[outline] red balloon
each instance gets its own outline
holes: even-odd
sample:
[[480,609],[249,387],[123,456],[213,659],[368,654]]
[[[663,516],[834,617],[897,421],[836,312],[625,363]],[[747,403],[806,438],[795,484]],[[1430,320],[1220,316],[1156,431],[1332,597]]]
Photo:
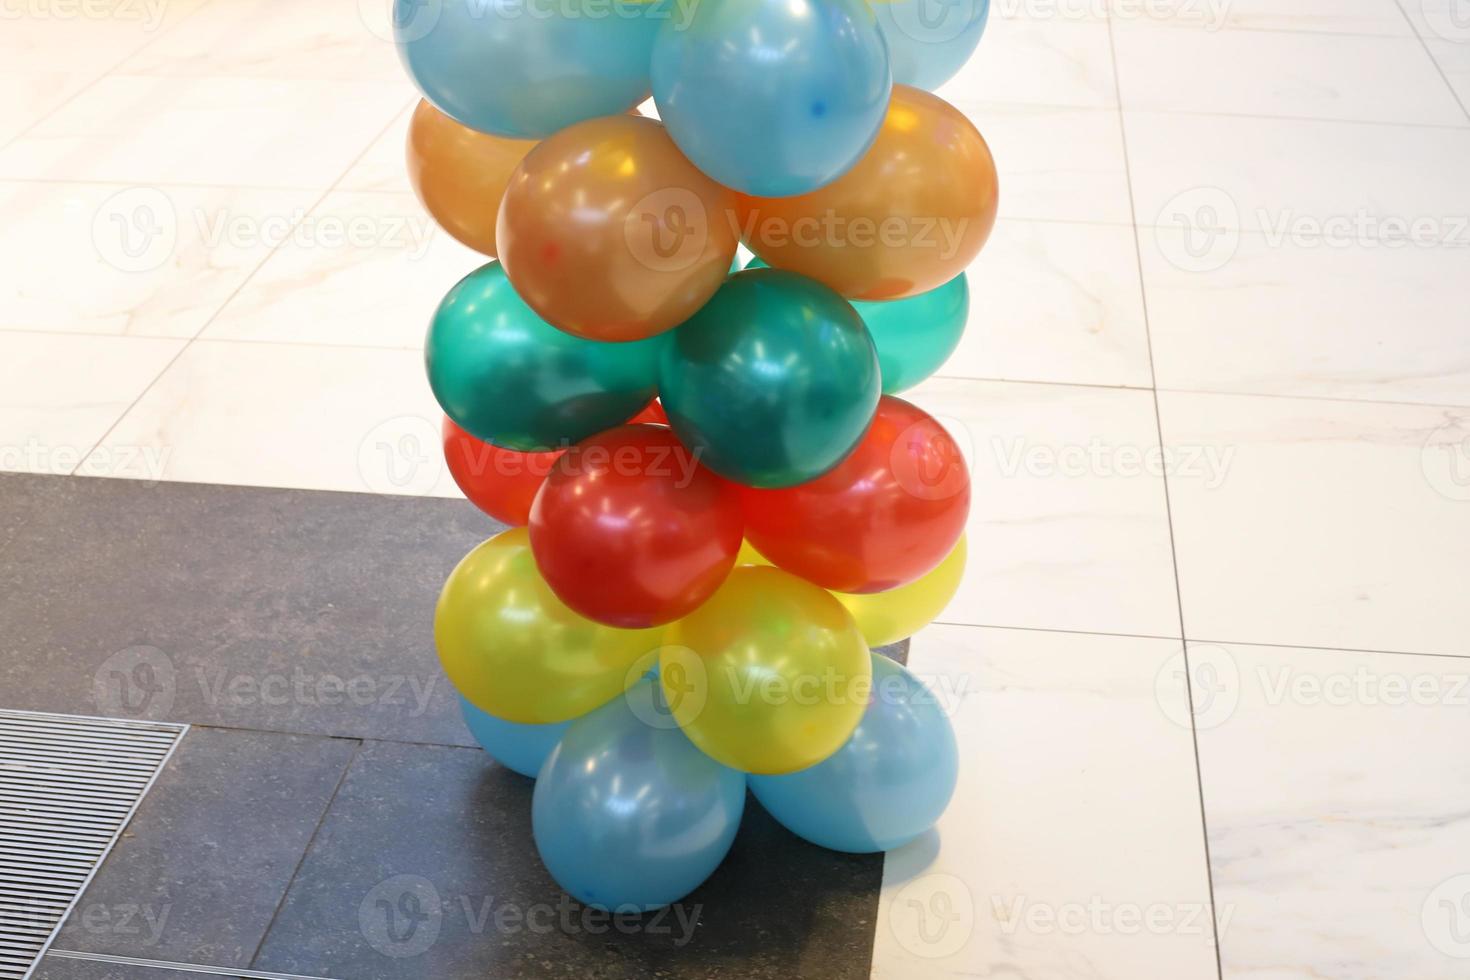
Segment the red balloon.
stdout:
[[942,563],[964,532],[970,504],[970,478],[962,453],[943,426],[922,410],[896,397],[882,397],[874,421],[858,447],[832,471],[805,484],[779,489],[742,488],[747,538],[759,553],[778,566],[829,590],[851,593],[883,592],[916,580]]
[[497,520],[513,526],[527,525],[535,495],[554,464],[564,451],[523,452],[497,447],[475,438],[446,417],[443,426],[443,449],[447,465],[456,483],[473,504]]
[[624,628],[644,628],[672,622],[697,608],[724,582],[734,565],[743,535],[739,490],[700,465],[695,454],[681,444],[670,428],[642,424],[621,426],[584,440],[559,459],[536,497],[530,520],[530,543],[540,572],[553,591],[573,610],[597,622]]
[[658,424],[666,426],[670,425],[668,417],[659,400],[655,398],[628,422],[631,424],[646,423]]

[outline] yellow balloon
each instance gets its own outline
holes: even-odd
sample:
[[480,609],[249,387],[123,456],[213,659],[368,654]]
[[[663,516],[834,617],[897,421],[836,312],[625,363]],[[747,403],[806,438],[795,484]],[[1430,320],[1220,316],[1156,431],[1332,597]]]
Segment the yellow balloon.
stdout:
[[869,645],[882,646],[912,636],[941,613],[958,591],[966,563],[966,541],[963,536],[940,565],[916,581],[885,592],[865,594],[832,593],[851,613]]
[[660,658],[660,681],[672,714],[687,736],[705,753],[732,768],[758,774],[779,774],[807,768],[830,756],[846,743],[865,711],[873,680],[869,648],[848,612],[827,591],[774,567],[737,566],[723,585],[702,607],[672,625]]
[[773,564],[763,556],[752,546],[748,540],[743,540],[736,559],[736,565],[752,565],[769,566]]
[[508,721],[530,724],[552,723],[576,718],[613,699],[643,675],[634,665],[656,653],[663,635],[662,629],[628,630],[601,625],[576,614],[555,596],[536,568],[526,527],[506,531],[474,548],[451,573],[438,600],[434,627],[436,644],[444,671],[461,694],[482,710]]

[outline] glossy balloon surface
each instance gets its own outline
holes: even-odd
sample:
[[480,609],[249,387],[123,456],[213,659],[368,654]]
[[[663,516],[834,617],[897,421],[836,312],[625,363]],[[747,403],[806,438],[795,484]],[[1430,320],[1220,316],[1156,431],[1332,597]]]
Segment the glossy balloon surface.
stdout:
[[860,594],[833,592],[834,596],[849,610],[870,647],[884,646],[910,637],[929,624],[941,613],[956,595],[962,580],[967,557],[966,541],[963,535],[948,556],[934,569],[915,581],[888,591]]
[[829,590],[858,593],[882,592],[914,581],[939,565],[951,552],[964,530],[970,504],[970,476],[962,451],[942,425],[922,410],[894,396],[883,396],[872,425],[855,451],[831,472],[805,484],[783,489],[743,489],[747,539],[777,566]]
[[668,427],[659,425],[632,425],[615,428],[577,444],[559,460],[539,492],[531,514],[530,539],[541,573],[556,594],[578,613],[605,624],[627,628],[644,628],[668,623],[691,612],[712,595],[732,569],[743,538],[739,489],[704,468]]
[[681,149],[699,168],[722,184],[754,195],[780,196],[807,192],[834,180],[855,164],[872,142],[884,115],[892,85],[887,50],[875,16],[862,0],[723,0],[693,5],[687,24],[666,26],[657,39],[652,62],[653,91],[659,113]]
[[750,788],[774,818],[796,834],[820,846],[841,851],[861,853],[884,851],[904,845],[934,825],[953,795],[958,775],[958,750],[953,728],[938,697],[907,669],[880,655],[872,654],[873,687],[871,702],[849,741],[834,756],[802,772],[775,776],[751,776]]
[[819,280],[851,299],[891,300],[918,295],[940,287],[965,271],[987,241],[998,210],[998,181],[994,160],[981,134],[962,112],[932,94],[907,86],[896,86],[879,136],[862,160],[838,180],[811,193],[785,198],[738,196],[741,236],[747,246],[774,267],[788,269]]
[[571,721],[541,725],[529,725],[506,721],[481,710],[460,695],[462,714],[471,733],[484,750],[499,763],[522,775],[535,778],[543,765],[570,725]]
[[[886,301],[850,301],[872,336],[880,360],[883,394],[896,394],[914,386],[933,374],[947,361],[959,344],[967,324],[970,307],[970,293],[967,275],[963,273],[944,285],[909,298]],[[758,256],[746,268],[769,268]]]
[[475,438],[446,417],[443,424],[443,448],[446,464],[457,485],[470,501],[494,519],[512,526],[524,526],[529,522],[530,510],[536,494],[562,450],[539,453],[529,453],[500,448]]
[[691,740],[710,756],[738,770],[755,773],[791,772],[815,764],[836,751],[849,737],[864,709],[871,672],[867,646],[850,615],[829,593],[776,568],[740,565],[707,603],[669,628],[668,643],[660,653],[660,681],[675,718]]
[[574,337],[545,324],[516,294],[499,263],[492,262],[467,276],[450,291],[434,315],[424,350],[430,385],[446,414],[474,437],[504,448],[530,452],[563,448],[632,417],[654,397],[662,337],[631,344],[606,344]]
[[411,119],[407,150],[408,174],[416,195],[437,224],[465,245],[493,258],[496,254],[495,224],[500,204],[512,173],[536,142],[493,136],[469,128],[448,117],[426,101],[420,101]]
[[669,720],[655,682],[645,679],[616,700],[573,723],[540,772],[533,798],[533,829],[536,846],[549,872],[570,895],[588,905],[605,910],[652,910],[682,899],[712,874],[729,851],[742,817],[746,788],[745,777],[705,756]]
[[501,136],[538,139],[584,119],[622,112],[642,102],[649,90],[649,66],[654,40],[671,11],[662,3],[627,0],[561,0],[556,4],[538,4],[515,0],[393,0],[393,29],[401,60],[420,91],[443,112],[470,128]]
[[726,280],[738,243],[733,223],[734,195],[701,173],[679,151],[659,121],[624,114],[582,122],[547,138],[526,156],[510,180],[497,221],[498,252],[515,289],[546,322],[577,336],[606,341],[636,341],[673,328],[697,311]]
[[878,356],[862,320],[847,302],[821,284],[783,271],[750,270],[731,277],[708,304],[674,332],[660,364],[660,399],[680,440],[700,453],[700,462],[724,477],[750,486],[779,487],[806,482],[837,465],[859,442],[871,419],[881,388]]
[[597,624],[575,613],[556,597],[537,570],[525,527],[507,530],[477,547],[452,571],[435,609],[434,634],[441,665],[457,690],[477,707],[504,720],[526,724],[556,723],[580,716],[622,693],[638,662],[653,655],[661,645],[660,630],[622,630]]

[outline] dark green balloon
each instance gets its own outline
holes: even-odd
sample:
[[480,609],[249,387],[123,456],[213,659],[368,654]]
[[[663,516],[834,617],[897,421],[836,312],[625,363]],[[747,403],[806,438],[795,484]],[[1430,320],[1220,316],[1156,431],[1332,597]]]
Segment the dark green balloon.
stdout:
[[710,469],[736,482],[755,487],[785,487],[807,482],[832,469],[856,447],[872,420],[880,394],[879,364],[871,337],[851,305],[833,290],[795,273],[766,269],[739,273],[731,278],[699,312],[674,331],[660,363],[660,398],[676,432]]
[[[962,273],[943,286],[909,298],[887,301],[850,301],[866,324],[877,348],[882,372],[883,394],[895,394],[911,388],[937,371],[957,348],[968,320],[970,294],[966,275]],[[747,265],[746,269],[769,268],[758,256]]]
[[655,396],[659,355],[668,342],[665,336],[629,343],[596,342],[566,334],[543,321],[518,297],[498,262],[490,262],[456,284],[441,303],[430,326],[425,352],[430,385],[445,413],[470,434],[497,446],[523,451],[540,451],[569,445],[628,420]]

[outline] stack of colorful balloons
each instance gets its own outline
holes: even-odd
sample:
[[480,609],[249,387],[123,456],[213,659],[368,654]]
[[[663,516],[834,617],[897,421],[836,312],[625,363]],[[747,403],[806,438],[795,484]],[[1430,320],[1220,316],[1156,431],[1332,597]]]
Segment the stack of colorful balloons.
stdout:
[[[778,821],[811,842],[850,852],[884,851],[913,839],[937,821],[956,785],[956,741],[941,704],[915,675],[869,649],[912,635],[952,599],[963,570],[970,483],[958,445],[935,419],[894,395],[932,374],[956,347],[970,304],[964,271],[987,240],[997,211],[997,177],[987,144],[964,114],[927,91],[958,70],[985,28],[986,1],[873,0],[435,0],[397,0],[394,19],[403,61],[425,97],[412,119],[410,175],[426,207],[453,236],[494,259],[453,286],[434,315],[425,350],[429,379],[444,412],[447,463],[471,501],[510,527],[473,550],[450,576],[436,610],[435,643],[479,741],[503,764],[535,778],[534,838],[551,875],[575,897],[598,908],[650,910],[679,899],[709,877],[731,847],[749,788]],[[741,241],[759,258],[742,272],[734,265]],[[651,89],[661,122],[635,111]]]

